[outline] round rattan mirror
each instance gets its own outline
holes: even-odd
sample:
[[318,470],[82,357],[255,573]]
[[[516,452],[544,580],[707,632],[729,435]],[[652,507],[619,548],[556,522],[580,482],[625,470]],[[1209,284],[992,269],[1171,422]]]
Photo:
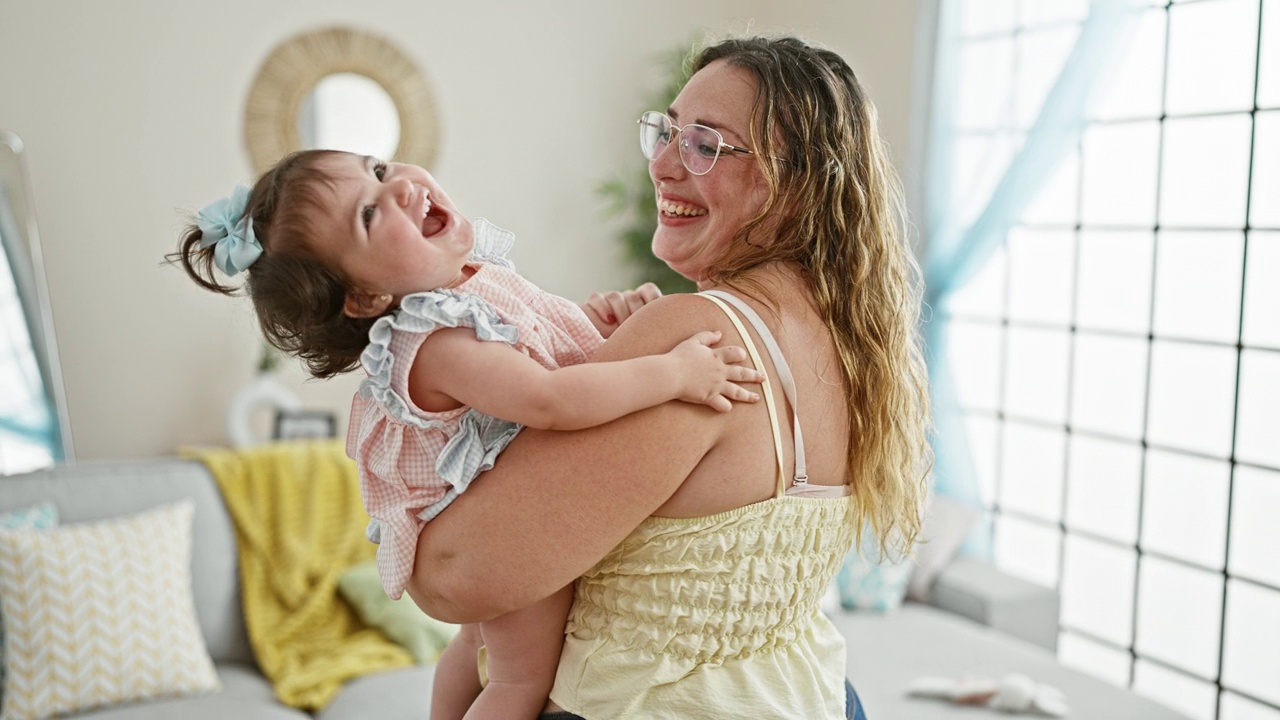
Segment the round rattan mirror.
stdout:
[[[317,87],[332,76],[349,78],[353,75],[369,79],[383,90],[394,106],[398,122],[398,138],[387,146],[396,148],[388,159],[415,164],[431,169],[437,153],[439,129],[432,96],[422,74],[409,57],[385,39],[368,33],[347,28],[329,28],[296,35],[281,44],[266,58],[253,83],[245,108],[245,141],[256,174],[263,172],[288,153],[316,145],[315,137],[304,138],[302,131],[316,124],[304,115],[315,112]],[[366,152],[362,147],[339,147],[359,152]],[[352,104],[343,111],[358,110],[358,104]]]

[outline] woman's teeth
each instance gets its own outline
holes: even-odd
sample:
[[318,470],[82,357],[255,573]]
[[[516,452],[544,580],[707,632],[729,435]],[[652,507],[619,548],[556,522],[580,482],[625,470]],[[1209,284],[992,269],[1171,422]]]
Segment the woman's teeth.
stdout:
[[679,217],[692,217],[707,215],[707,210],[705,209],[681,203],[669,201],[660,201],[659,206],[659,210],[665,215]]

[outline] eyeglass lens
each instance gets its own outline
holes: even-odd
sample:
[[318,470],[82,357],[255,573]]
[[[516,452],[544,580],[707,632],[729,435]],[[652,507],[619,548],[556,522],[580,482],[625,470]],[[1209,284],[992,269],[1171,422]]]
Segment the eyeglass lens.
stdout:
[[679,153],[684,166],[694,175],[703,175],[710,171],[718,158],[723,141],[722,137],[713,129],[699,124],[690,124],[680,128],[674,127],[669,118],[661,113],[651,111],[643,114],[640,120],[640,139],[642,151],[646,158],[652,160],[665,149],[670,142],[673,133],[679,133]]

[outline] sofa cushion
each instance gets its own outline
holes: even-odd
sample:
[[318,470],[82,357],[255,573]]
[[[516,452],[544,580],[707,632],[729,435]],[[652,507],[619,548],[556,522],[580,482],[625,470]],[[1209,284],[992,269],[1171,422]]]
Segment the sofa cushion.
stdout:
[[832,621],[846,638],[848,649],[848,674],[859,694],[868,717],[901,720],[995,720],[1009,717],[1008,713],[986,708],[954,705],[940,701],[906,696],[906,688],[913,679],[925,676],[975,675],[996,678],[1015,671],[1064,691],[1073,718],[1124,718],[1128,720],[1188,720],[1183,714],[1131,692],[1061,665],[1054,655],[1038,647],[931,606],[907,602],[895,613],[881,614],[850,612],[833,614]]
[[316,720],[367,720],[372,717],[381,720],[429,720],[434,671],[435,665],[373,673],[348,681],[339,692],[316,716]]
[[928,603],[933,583],[952,560],[968,536],[979,516],[979,510],[947,496],[932,495],[929,500],[912,558],[905,559],[885,558],[879,550],[874,534],[868,530],[863,536],[861,556],[856,549],[847,557],[835,582],[842,608],[885,612],[899,607],[905,598]]
[[874,562],[865,556],[860,556],[855,552],[847,558],[838,575],[836,581],[841,606],[845,609],[884,612],[894,610],[902,604],[913,567],[910,561],[893,561]]
[[903,601],[914,567],[911,558],[896,559],[883,557],[874,535],[869,531],[864,534],[860,548],[855,546],[846,557],[834,581],[841,606],[848,610],[863,610],[885,612],[898,608]]
[[4,720],[34,720],[121,702],[218,690],[219,684],[197,623],[191,593],[191,527],[194,505],[187,501],[124,518],[62,527],[55,530],[0,530],[0,601],[7,631]]
[[236,542],[232,523],[215,483],[205,467],[197,461],[171,459],[122,461],[79,461],[3,478],[4,492],[0,494],[0,512],[49,500],[57,506],[61,523],[83,523],[136,513],[160,505],[191,498],[195,503],[192,546],[192,585],[198,619],[211,657],[217,662],[227,661],[254,664],[241,611]]
[[218,663],[215,668],[223,689],[216,693],[194,697],[162,699],[140,703],[121,705],[77,715],[75,720],[225,720],[308,720],[309,716],[305,712],[285,706],[276,699],[269,681],[253,666],[236,663]]
[[929,501],[915,553],[916,565],[907,587],[906,598],[920,602],[929,602],[933,583],[941,572],[947,567],[968,537],[980,516],[980,512],[977,508],[946,496],[934,495]]
[[[0,513],[0,529],[16,530],[21,529],[46,530],[56,526],[58,518],[56,506],[48,502],[43,502],[31,507]],[[0,704],[3,699],[4,664],[0,661]],[[0,615],[0,653],[2,653],[4,641],[3,624],[3,619]]]
[[390,639],[408,650],[417,664],[424,665],[437,661],[445,648],[458,631],[458,625],[441,622],[425,614],[407,594],[396,600],[390,599],[384,591],[375,561],[369,560],[352,566],[342,573],[338,581],[339,592],[365,623],[380,630]]
[[34,529],[39,531],[56,527],[58,520],[58,515],[56,506],[48,502],[42,502],[31,507],[12,510],[0,513],[0,529],[11,530]]

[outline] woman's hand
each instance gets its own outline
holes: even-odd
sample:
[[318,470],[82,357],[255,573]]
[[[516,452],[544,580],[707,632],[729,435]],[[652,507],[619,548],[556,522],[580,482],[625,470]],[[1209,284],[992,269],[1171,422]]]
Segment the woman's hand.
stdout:
[[609,338],[624,321],[643,306],[661,297],[662,293],[654,283],[648,282],[632,290],[594,293],[581,306],[594,326],[598,329],[603,337]]

